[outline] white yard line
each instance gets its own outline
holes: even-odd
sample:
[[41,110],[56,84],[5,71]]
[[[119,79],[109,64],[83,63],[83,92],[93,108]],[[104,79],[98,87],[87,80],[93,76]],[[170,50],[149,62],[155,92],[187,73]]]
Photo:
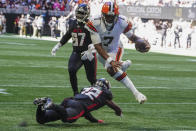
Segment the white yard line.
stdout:
[[[196,105],[196,103],[188,103],[190,102],[186,103],[187,102],[180,103],[176,102],[172,103],[166,103],[168,102],[164,103],[165,102],[161,103],[157,102],[158,103],[152,103],[148,102],[150,103],[147,102],[143,105],[147,105],[145,104],[150,105]],[[116,104],[127,105],[136,105],[139,103],[118,103]]]
[[29,65],[29,66],[15,65],[0,65],[0,67],[18,67],[31,68],[59,68],[68,69],[68,67],[66,66],[35,66]]
[[11,93],[7,93],[6,90],[6,89],[0,89],[0,94],[9,94]]
[[10,42],[0,41],[0,44],[5,44],[18,45],[23,45],[21,46],[25,45],[25,46],[27,45],[30,46],[28,45],[33,46],[37,44],[32,44],[24,43],[12,42]]
[[[154,103],[148,102],[150,103],[147,102],[143,105],[196,105],[196,103],[186,102],[181,102],[183,103],[177,102],[171,103],[167,102],[169,103],[165,102],[160,102]],[[32,104],[33,106],[33,101],[31,102],[0,102],[0,106],[3,105],[11,104],[12,105],[19,105],[17,104],[21,105],[19,104],[27,105]],[[118,103],[116,104],[123,105],[139,105],[139,103]]]
[[[47,85],[43,86],[35,85],[30,86],[26,85],[13,85],[9,84],[11,85],[7,84],[9,85],[0,85],[0,87],[22,87],[37,88],[70,88],[72,87],[68,85],[62,86],[51,86]],[[142,89],[169,89],[167,90],[172,89],[176,89],[181,90],[179,89],[188,90],[196,90],[196,88],[186,88],[172,87],[157,87],[159,86],[155,87],[154,86],[152,87],[137,87],[135,88]],[[128,89],[126,87],[122,86],[117,87],[113,86],[112,89]],[[80,85],[80,87],[86,87],[86,85]]]

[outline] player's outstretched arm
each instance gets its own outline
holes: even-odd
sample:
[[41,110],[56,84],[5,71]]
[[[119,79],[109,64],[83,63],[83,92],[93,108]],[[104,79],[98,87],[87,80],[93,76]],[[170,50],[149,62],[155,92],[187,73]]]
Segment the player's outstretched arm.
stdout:
[[90,112],[88,113],[86,113],[84,117],[86,117],[84,118],[90,121],[90,122],[97,123],[103,123],[103,120],[97,120],[95,117],[94,118]]
[[107,100],[106,102],[107,106],[114,110],[116,115],[119,116],[123,115],[122,114],[122,111],[120,107],[112,101],[110,100],[111,101]]
[[51,53],[54,57],[55,56],[57,51],[61,48],[59,47],[61,47],[68,42],[68,41],[71,37],[71,30],[69,29],[65,35],[61,38],[60,42],[59,42],[52,48]]

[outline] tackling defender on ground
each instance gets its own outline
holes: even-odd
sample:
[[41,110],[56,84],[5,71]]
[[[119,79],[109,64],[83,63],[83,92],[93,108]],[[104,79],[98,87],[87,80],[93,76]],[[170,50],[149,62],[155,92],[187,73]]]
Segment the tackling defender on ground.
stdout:
[[86,117],[84,118],[90,121],[90,122],[103,123],[103,120],[99,120],[93,117],[90,112],[98,109],[106,105],[115,111],[116,116],[121,116],[122,112],[119,106],[116,105],[112,100],[113,96],[110,90],[111,86],[109,81],[104,78],[102,78],[97,80],[96,84],[93,86],[88,87],[81,90],[80,94],[76,94],[74,97],[66,98],[63,101],[60,105],[54,104],[51,99],[46,97],[42,98],[36,98],[33,103],[39,107],[37,107],[36,118],[37,122],[41,124],[48,123],[48,122],[60,120],[64,122],[68,122],[70,123],[74,122],[81,117]]

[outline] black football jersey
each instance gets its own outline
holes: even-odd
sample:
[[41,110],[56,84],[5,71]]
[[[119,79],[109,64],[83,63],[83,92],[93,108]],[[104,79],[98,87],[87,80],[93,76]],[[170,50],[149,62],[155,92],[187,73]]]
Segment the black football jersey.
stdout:
[[72,41],[73,51],[78,53],[82,53],[84,51],[88,50],[88,45],[92,43],[90,33],[85,27],[85,24],[80,23],[80,24],[78,23],[76,19],[69,21],[69,28],[65,35],[64,35],[60,41],[60,43],[64,45],[64,44],[68,42],[69,39],[72,38]]
[[92,111],[98,109],[106,104],[106,100],[112,100],[112,94],[110,90],[104,88],[98,87],[97,87],[91,86],[93,87],[83,88],[80,93],[80,94],[75,95],[74,99],[78,100],[79,101],[85,106],[88,111]]

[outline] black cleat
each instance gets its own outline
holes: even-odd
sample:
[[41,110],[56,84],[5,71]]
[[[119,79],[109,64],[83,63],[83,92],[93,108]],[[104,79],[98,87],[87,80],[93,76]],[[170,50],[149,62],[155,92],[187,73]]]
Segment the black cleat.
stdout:
[[47,101],[48,98],[47,97],[43,97],[41,98],[36,98],[33,103],[35,104],[33,105],[44,105]]
[[45,110],[50,109],[52,108],[54,104],[53,105],[52,99],[48,98],[47,99],[47,100],[45,104],[44,103],[44,108]]

